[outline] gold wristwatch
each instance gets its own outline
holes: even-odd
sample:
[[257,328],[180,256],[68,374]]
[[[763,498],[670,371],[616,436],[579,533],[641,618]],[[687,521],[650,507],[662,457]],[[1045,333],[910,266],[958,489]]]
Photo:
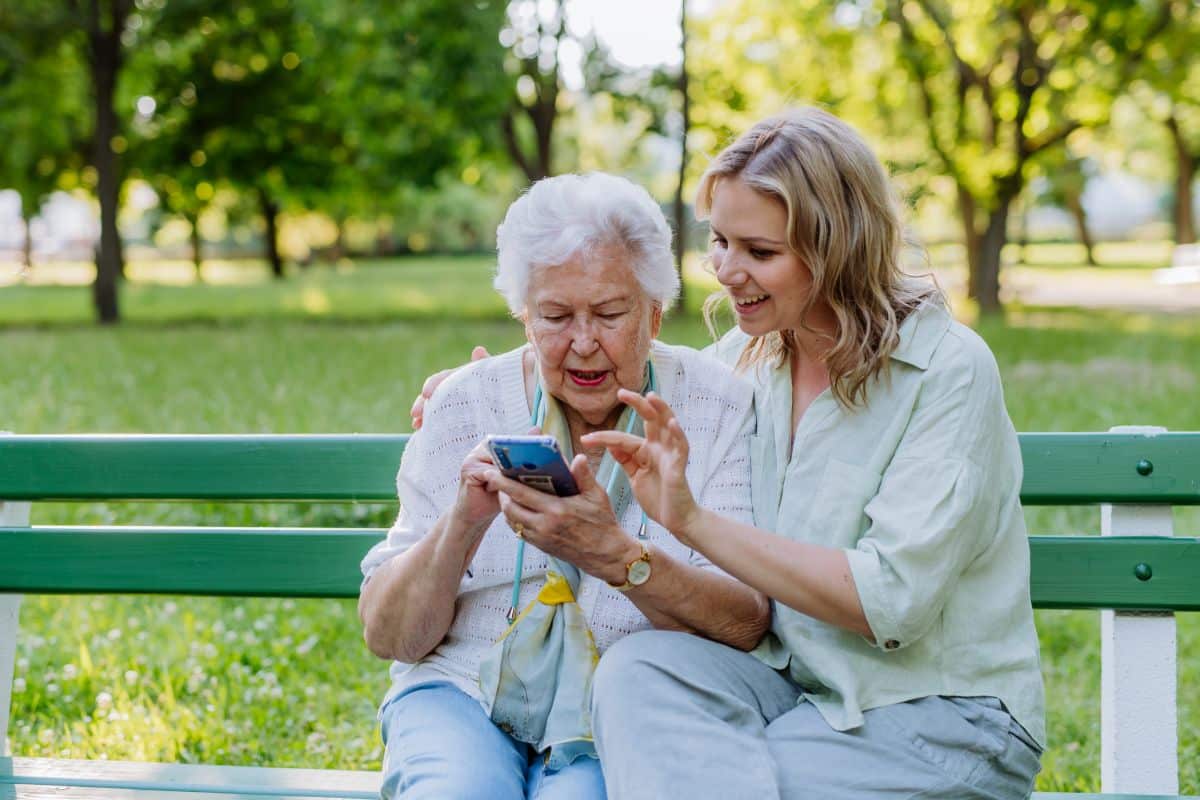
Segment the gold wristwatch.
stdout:
[[641,549],[641,555],[626,565],[626,582],[622,584],[609,584],[615,589],[624,592],[634,587],[643,585],[650,579],[652,571],[650,550],[645,542],[639,542]]

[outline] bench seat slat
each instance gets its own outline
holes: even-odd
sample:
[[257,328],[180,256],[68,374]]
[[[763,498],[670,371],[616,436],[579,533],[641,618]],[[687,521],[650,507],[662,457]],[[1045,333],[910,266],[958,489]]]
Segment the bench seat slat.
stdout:
[[[0,498],[15,500],[85,500],[350,501],[395,502],[395,475],[408,435],[126,435],[0,436]],[[1132,433],[1024,433],[1019,435],[1025,470],[1022,498],[1027,505],[1064,505],[1112,503],[1200,504],[1200,433],[1169,433],[1152,436]],[[1146,476],[1136,470],[1142,460],[1153,466]]]
[[[385,535],[381,529],[108,527],[44,527],[0,529],[0,592],[41,593],[142,593],[306,597],[357,597],[361,581],[358,565],[365,552]],[[1045,608],[1102,608],[1189,611],[1200,610],[1200,541],[1189,538],[1137,537],[1039,536],[1030,538],[1032,558],[1031,589],[1034,606]],[[1133,569],[1142,562],[1152,567],[1149,581],[1138,580]]]
[[[373,800],[379,796],[380,774],[375,772],[248,767],[20,758],[2,758],[0,762],[0,798],[15,800],[186,800],[191,797],[209,800],[308,800],[317,797],[334,797],[349,800]],[[1193,796],[1034,792],[1031,800],[1200,800]],[[17,783],[21,779],[50,780],[56,783],[31,785]],[[139,788],[117,788],[122,784],[138,784]],[[113,788],[98,789],[97,782]],[[86,785],[72,784],[72,779]]]
[[44,798],[85,798],[120,800],[186,800],[190,797],[255,800],[342,798],[349,800],[370,800],[379,797],[380,773],[372,771],[358,771],[227,766],[25,758],[0,758],[0,798],[14,797],[18,800],[40,800]]

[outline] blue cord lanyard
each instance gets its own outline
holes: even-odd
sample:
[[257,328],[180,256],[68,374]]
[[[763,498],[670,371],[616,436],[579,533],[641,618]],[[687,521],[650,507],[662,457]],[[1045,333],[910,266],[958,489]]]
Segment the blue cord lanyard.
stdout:
[[[511,624],[516,618],[519,601],[520,585],[522,578],[525,547],[526,541],[522,538],[518,538],[515,569],[510,607],[506,615],[507,621]],[[540,427],[544,422],[545,410],[542,388],[539,380],[535,390],[533,411],[531,415],[531,425]],[[620,470],[620,465],[614,464],[605,489],[610,499]],[[643,509],[637,536],[639,540],[645,540],[647,536],[647,515]],[[647,360],[647,386],[652,389],[655,383],[653,363]],[[625,427],[625,433],[631,433],[637,419],[637,411],[632,412]]]

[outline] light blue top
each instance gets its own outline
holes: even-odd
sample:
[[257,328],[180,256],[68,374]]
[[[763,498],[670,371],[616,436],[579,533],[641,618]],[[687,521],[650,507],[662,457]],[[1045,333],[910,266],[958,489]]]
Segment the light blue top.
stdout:
[[[1022,468],[1016,433],[1005,409],[998,369],[986,344],[939,305],[928,304],[915,312],[901,325],[900,342],[885,373],[868,385],[868,406],[846,411],[827,390],[815,399],[800,420],[789,450],[792,388],[790,366],[762,365],[752,372],[759,429],[751,441],[753,498],[756,524],[793,539],[844,549],[875,642],[775,603],[772,630],[755,654],[774,667],[786,668],[831,725],[841,731],[861,725],[863,710],[929,695],[996,696],[1039,743],[1045,743],[1044,694],[1029,589],[1029,549],[1019,497]],[[732,365],[749,339],[736,329],[711,348]]]

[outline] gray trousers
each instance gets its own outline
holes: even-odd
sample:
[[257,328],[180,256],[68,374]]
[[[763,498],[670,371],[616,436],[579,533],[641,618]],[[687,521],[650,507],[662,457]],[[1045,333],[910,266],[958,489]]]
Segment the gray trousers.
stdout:
[[594,678],[593,727],[609,796],[612,800],[655,798],[721,798],[855,800],[866,798],[935,798],[939,800],[1005,800],[1029,796],[1039,767],[1040,750],[995,698],[956,698],[933,696],[866,711],[862,727],[842,732],[832,729],[812,704],[798,701],[799,688],[786,677],[747,653],[688,634],[648,630],[622,638],[604,654]]

